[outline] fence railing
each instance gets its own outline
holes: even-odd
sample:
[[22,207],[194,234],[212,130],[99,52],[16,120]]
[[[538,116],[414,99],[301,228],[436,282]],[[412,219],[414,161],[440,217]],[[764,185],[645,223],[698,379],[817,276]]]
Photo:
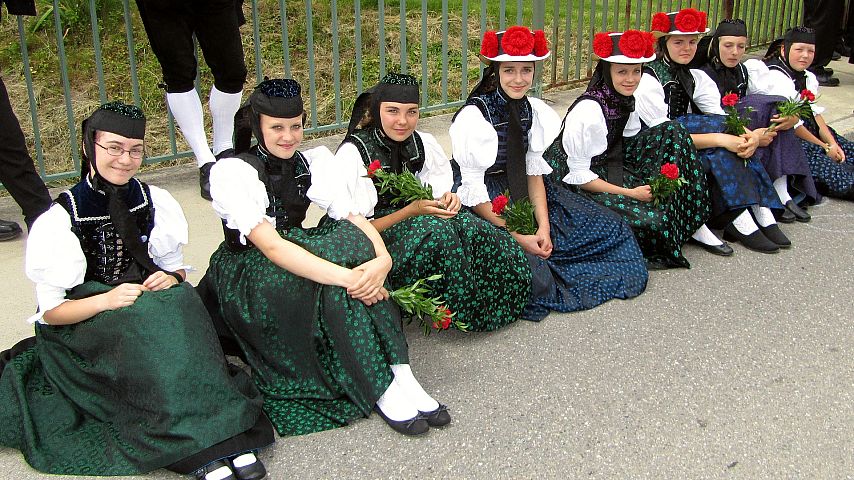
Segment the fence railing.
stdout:
[[[276,76],[293,77],[302,83],[310,119],[306,133],[319,133],[344,127],[357,94],[375,83],[388,71],[408,72],[421,79],[423,112],[443,110],[460,106],[480,75],[479,46],[484,30],[522,24],[546,30],[553,54],[538,74],[542,90],[585,81],[595,64],[589,42],[595,32],[648,28],[653,13],[691,7],[707,11],[712,28],[722,18],[736,17],[746,19],[752,46],[765,44],[802,19],[801,0],[525,0],[327,0],[247,0],[244,9],[249,23],[241,28],[247,65],[254,76],[248,83]],[[78,125],[97,105],[109,99],[122,99],[142,106],[150,120],[146,139],[149,164],[191,156],[166,108],[162,91],[157,88],[161,70],[150,48],[137,11],[128,0],[40,0],[40,17],[2,21],[0,35],[19,42],[0,52],[5,80],[41,175],[46,181],[78,176],[80,162]],[[203,65],[195,83],[204,99],[212,79]],[[75,5],[86,12],[68,11]]]

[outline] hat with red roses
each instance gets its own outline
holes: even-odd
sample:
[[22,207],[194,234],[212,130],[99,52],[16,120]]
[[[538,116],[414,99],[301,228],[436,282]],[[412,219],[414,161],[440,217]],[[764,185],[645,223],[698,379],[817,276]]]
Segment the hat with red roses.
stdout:
[[607,62],[623,64],[636,64],[649,62],[655,60],[654,36],[649,32],[634,30],[628,30],[624,32],[609,32],[597,33],[593,40],[593,51],[596,56]]
[[676,12],[667,13],[661,12],[654,14],[652,18],[651,29],[654,35],[658,36],[671,35],[698,35],[707,33],[711,30],[707,27],[707,14],[692,8],[686,8]]
[[542,30],[532,31],[528,28],[523,26],[513,26],[504,31],[485,31],[480,52],[480,58],[484,63],[522,61],[538,61],[549,57],[550,53],[545,35]]

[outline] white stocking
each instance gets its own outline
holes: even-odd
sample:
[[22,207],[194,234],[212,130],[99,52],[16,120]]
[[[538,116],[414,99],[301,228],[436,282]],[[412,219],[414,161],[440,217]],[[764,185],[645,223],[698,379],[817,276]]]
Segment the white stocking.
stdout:
[[703,244],[707,245],[716,246],[724,244],[704,223],[692,236],[692,238]]
[[772,212],[769,208],[756,205],[750,206],[757,223],[762,227],[768,227],[769,225],[776,224],[776,220],[775,220]]
[[776,192],[781,202],[784,204],[792,199],[787,189],[787,177],[788,176],[784,175],[774,180],[773,185]]
[[744,235],[750,235],[758,230],[757,226],[750,214],[748,210],[743,211],[732,223],[737,230]]
[[418,410],[424,412],[430,412],[436,410],[439,406],[438,402],[425,392],[412,373],[411,368],[409,364],[399,364],[397,365],[392,365],[391,368],[395,376],[395,381],[401,388],[404,393]]
[[210,94],[209,105],[212,118],[213,128],[213,153],[216,155],[223,151],[233,147],[234,123],[234,117],[241,104],[241,100],[242,92],[230,94],[219,91],[216,87],[212,87]]
[[195,90],[181,93],[167,93],[166,97],[169,108],[177,123],[182,134],[194,153],[199,167],[207,163],[214,162],[215,158],[208,145],[204,127],[202,106],[198,95]]
[[411,419],[417,416],[418,412],[415,406],[413,406],[396,381],[392,381],[384,393],[378,400],[377,405],[386,417],[395,421],[403,421]]

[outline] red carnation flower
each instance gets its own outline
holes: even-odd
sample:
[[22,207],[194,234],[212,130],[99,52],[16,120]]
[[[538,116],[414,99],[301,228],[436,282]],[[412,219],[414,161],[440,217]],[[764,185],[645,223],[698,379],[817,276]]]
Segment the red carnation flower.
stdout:
[[544,33],[542,30],[536,30],[534,33],[534,54],[539,57],[544,56],[549,53],[548,43]]
[[701,21],[700,27],[698,31],[703,32],[706,30],[707,26],[707,13],[703,11],[700,11]]
[[619,48],[624,55],[631,58],[641,58],[647,50],[647,46],[645,41],[645,37],[642,32],[635,30],[629,30],[623,33],[619,41]]
[[[700,27],[705,24],[700,12],[692,8],[686,8],[677,13],[674,20],[674,23],[678,30],[682,32],[696,32],[701,31]],[[701,29],[705,31],[705,26]]]
[[654,56],[655,52],[655,39],[654,35],[650,32],[643,32],[646,38],[646,49],[643,57],[650,57]]
[[661,167],[660,173],[670,180],[675,180],[679,177],[679,173],[678,166],[673,163],[664,163]]
[[498,55],[498,41],[496,32],[491,30],[485,32],[483,37],[481,50],[480,54],[486,57],[493,58]]
[[730,107],[734,107],[738,102],[739,98],[737,94],[733,93],[729,93],[722,98],[722,104],[725,106]]
[[815,96],[813,92],[812,93],[809,89],[805,89],[800,92],[800,94],[801,98],[808,101],[812,102],[815,101]]
[[531,54],[534,47],[534,37],[528,28],[520,26],[514,26],[507,29],[504,33],[501,40],[501,46],[504,52],[512,56],[523,56]]
[[613,51],[613,41],[608,33],[598,33],[594,36],[593,43],[593,50],[594,54],[601,58],[606,58],[612,55]]
[[669,16],[665,13],[659,12],[654,15],[652,19],[651,30],[666,33],[670,31],[671,24]]
[[495,197],[492,201],[492,211],[497,215],[501,215],[509,201],[508,197],[502,194]]
[[433,321],[432,326],[435,330],[444,329],[448,329],[451,323],[452,319],[452,312],[446,307],[444,305],[437,307],[436,311],[442,315],[442,319]]
[[382,168],[381,163],[379,160],[373,160],[369,165],[367,171],[369,177],[373,177],[373,176],[376,171],[377,170]]

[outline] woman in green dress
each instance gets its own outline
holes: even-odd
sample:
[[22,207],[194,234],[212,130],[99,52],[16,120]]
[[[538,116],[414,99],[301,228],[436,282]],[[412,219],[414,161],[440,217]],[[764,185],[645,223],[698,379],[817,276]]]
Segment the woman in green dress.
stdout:
[[[433,290],[455,314],[455,321],[474,331],[495,330],[517,320],[530,296],[530,268],[522,250],[506,230],[499,229],[461,207],[460,198],[452,192],[453,174],[449,160],[433,135],[416,130],[419,114],[419,87],[413,76],[390,73],[375,87],[361,94],[354,107],[347,136],[336,153],[337,177],[329,177],[329,181],[343,182],[359,212],[371,219],[373,225],[381,234],[395,263],[388,277],[393,288],[398,288],[435,274],[442,274]],[[434,198],[408,202],[403,205],[394,203],[392,192],[380,193],[366,170],[375,161],[386,171],[397,175],[408,169],[423,183],[430,186]]]
[[[340,186],[316,181],[335,170],[331,152],[324,147],[300,152],[305,117],[299,84],[290,78],[262,81],[237,116],[236,156],[219,160],[210,172],[212,206],[222,220],[226,239],[213,255],[203,284],[209,309],[236,341],[264,398],[264,408],[280,435],[300,435],[338,427],[376,410],[393,429],[410,436],[427,432],[430,426],[445,426],[451,419],[446,408],[424,392],[412,373],[399,312],[389,298],[384,281],[393,263],[378,232],[343,201]],[[315,228],[301,227],[311,201],[326,209],[340,208],[346,219],[325,221]],[[250,148],[252,134],[259,143]]]
[[188,226],[180,206],[168,192],[134,179],[144,153],[145,118],[137,107],[116,102],[99,107],[83,124],[83,180],[60,195],[51,208],[34,222],[27,244],[26,273],[36,284],[39,312],[30,319],[36,324],[36,338],[25,340],[0,356],[0,424],[0,445],[20,449],[29,464],[40,471],[55,474],[98,475],[136,475],[162,467],[208,480],[261,479],[267,473],[252,451],[273,443],[272,428],[261,410],[261,398],[245,372],[226,363],[203,303],[185,280],[182,246],[187,243]]

